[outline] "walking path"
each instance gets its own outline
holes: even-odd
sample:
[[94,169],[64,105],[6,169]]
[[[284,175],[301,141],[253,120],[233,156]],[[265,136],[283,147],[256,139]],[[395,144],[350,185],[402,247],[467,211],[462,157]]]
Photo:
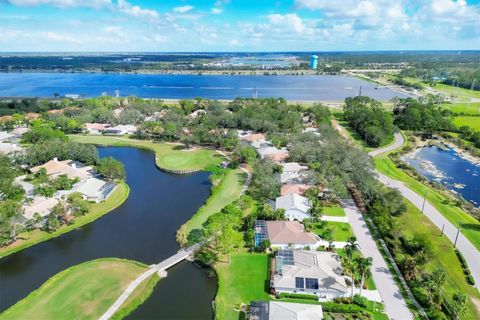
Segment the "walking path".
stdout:
[[[443,227],[444,233],[452,243],[454,243],[458,233],[458,237],[456,247],[462,254],[465,258],[476,284],[477,289],[480,290],[480,253],[463,234],[458,232],[458,228],[449,221],[432,205],[428,201],[424,201],[423,197],[407,187],[404,183],[393,179],[377,171],[376,170],[377,179],[387,186],[398,189],[402,195],[421,211],[423,207],[423,212],[428,219],[441,230]],[[374,156],[386,152],[391,151],[402,146],[404,142],[404,137],[400,134],[395,134],[395,142],[391,145],[384,148],[377,149],[369,153],[369,155]]]
[[[242,196],[247,191],[250,185],[252,177],[252,173],[245,168],[244,167],[240,167],[240,171],[241,169],[245,174],[246,172],[247,177],[241,191]],[[231,157],[222,151],[218,150],[216,150],[216,152],[223,156],[228,160],[230,161],[232,160]]]
[[188,248],[180,250],[174,255],[159,263],[150,267],[147,271],[142,274],[132,282],[130,284],[127,288],[108,310],[98,319],[100,320],[107,320],[111,318],[118,310],[133,292],[144,280],[148,278],[156,272],[163,271],[184,260],[193,254],[200,246],[200,244],[196,244]]
[[320,220],[324,221],[335,222],[348,223],[349,221],[348,217],[342,217],[332,216],[328,216],[322,215],[320,219]]
[[368,228],[361,213],[355,205],[353,200],[343,200],[342,206],[350,222],[353,231],[356,237],[361,250],[364,256],[372,258],[372,264],[371,273],[376,286],[385,306],[385,311],[390,319],[395,320],[402,320],[413,319],[413,316],[408,307],[395,281]]

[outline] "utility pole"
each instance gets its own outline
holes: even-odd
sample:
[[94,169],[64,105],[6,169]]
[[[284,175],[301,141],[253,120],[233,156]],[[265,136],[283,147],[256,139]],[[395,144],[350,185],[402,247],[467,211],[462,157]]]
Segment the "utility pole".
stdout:
[[424,197],[422,207],[421,213],[423,214],[426,201],[426,197],[428,190],[429,189],[427,189],[424,194]]
[[440,237],[442,237],[443,236],[445,224],[444,223],[441,230],[441,234]]
[[456,246],[459,234],[462,224],[460,222],[459,228],[458,226],[457,232],[454,243],[454,248],[456,248]]

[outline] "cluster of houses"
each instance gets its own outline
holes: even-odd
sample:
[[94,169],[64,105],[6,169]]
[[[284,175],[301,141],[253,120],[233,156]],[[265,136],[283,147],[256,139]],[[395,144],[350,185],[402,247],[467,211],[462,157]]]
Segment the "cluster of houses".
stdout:
[[79,181],[74,184],[71,190],[58,190],[53,197],[48,198],[34,193],[35,186],[30,181],[26,181],[26,175],[20,176],[16,178],[16,182],[25,190],[25,195],[27,200],[23,205],[23,216],[28,220],[33,219],[37,214],[43,218],[48,216],[53,208],[63,199],[64,199],[70,194],[75,193],[79,193],[83,199],[93,202],[100,202],[106,200],[116,188],[116,183],[102,180],[91,166],[87,166],[77,161],[67,160],[61,161],[55,158],[42,165],[31,168],[30,171],[33,175],[43,169],[46,171],[47,177],[51,180],[63,175],[71,179]]
[[[270,281],[271,290],[276,296],[282,293],[293,294],[309,294],[316,295],[320,301],[326,301],[349,295],[349,289],[346,282],[346,278],[342,272],[341,259],[336,253],[327,251],[316,251],[320,247],[324,247],[329,244],[315,234],[306,231],[302,221],[311,217],[309,200],[304,195],[309,188],[319,188],[313,183],[312,174],[307,167],[295,162],[286,162],[289,155],[287,148],[276,148],[263,134],[241,131],[238,135],[240,140],[245,144],[255,148],[262,159],[269,159],[280,165],[283,170],[275,177],[281,185],[281,196],[272,201],[273,209],[284,209],[286,221],[272,221],[256,220],[254,236],[255,246],[259,247],[267,243],[275,250],[275,257],[272,261]],[[250,309],[250,319],[279,319],[284,317],[294,319],[322,319],[321,307],[301,304],[286,304],[279,302],[258,302],[252,302]]]
[[25,133],[29,131],[29,129],[25,127],[19,127],[9,132],[5,131],[0,131],[0,154],[10,154],[22,150],[20,143],[21,136]]

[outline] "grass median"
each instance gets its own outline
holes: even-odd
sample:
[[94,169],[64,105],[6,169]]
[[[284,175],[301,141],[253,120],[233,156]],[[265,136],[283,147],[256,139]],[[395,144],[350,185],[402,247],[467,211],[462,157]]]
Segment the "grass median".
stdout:
[[129,193],[129,188],[127,184],[121,181],[107,200],[101,203],[89,203],[88,206],[89,211],[86,215],[75,218],[74,224],[63,225],[58,229],[51,233],[37,229],[19,234],[17,241],[0,249],[0,258],[4,257],[39,243],[61,235],[68,232],[76,229],[97,219],[121,205],[128,197]]
[[[0,320],[15,319],[98,319],[113,304],[133,280],[147,270],[148,266],[133,261],[111,258],[106,258],[86,262],[72,267],[59,273],[51,278],[38,289],[0,315]],[[122,310],[128,310],[130,305],[138,305],[138,300],[145,297],[139,292],[122,306]],[[147,291],[149,282],[145,281],[147,286],[140,287]]]

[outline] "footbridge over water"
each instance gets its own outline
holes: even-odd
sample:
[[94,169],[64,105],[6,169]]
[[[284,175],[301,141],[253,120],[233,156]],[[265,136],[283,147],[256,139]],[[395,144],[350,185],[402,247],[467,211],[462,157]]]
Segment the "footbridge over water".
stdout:
[[121,295],[107,311],[98,319],[101,320],[107,320],[111,318],[139,285],[146,279],[154,274],[165,270],[190,257],[201,247],[201,242],[190,247],[183,249],[179,250],[176,254],[164,260],[157,264],[150,266],[150,268],[133,281],[126,289]]

